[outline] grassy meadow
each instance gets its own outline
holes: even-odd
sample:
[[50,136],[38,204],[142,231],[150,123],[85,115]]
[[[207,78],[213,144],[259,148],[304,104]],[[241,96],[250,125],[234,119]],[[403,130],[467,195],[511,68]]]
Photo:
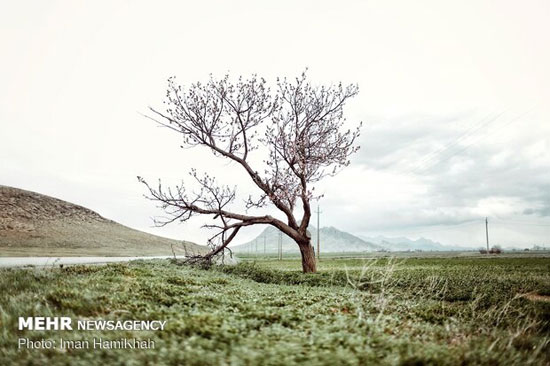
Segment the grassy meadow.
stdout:
[[[408,258],[328,259],[320,262],[318,274],[302,275],[297,259],[245,261],[237,266],[215,267],[208,270],[177,265],[166,261],[139,261],[122,264],[36,269],[0,269],[0,365],[11,365],[344,365],[550,365],[550,257],[490,258]],[[74,319],[167,320],[166,331],[16,331],[18,316],[69,316]],[[114,339],[123,337],[150,338],[155,342],[155,349],[145,350],[30,350],[17,348],[18,338],[40,339],[61,337],[68,339],[89,339],[95,337]]]

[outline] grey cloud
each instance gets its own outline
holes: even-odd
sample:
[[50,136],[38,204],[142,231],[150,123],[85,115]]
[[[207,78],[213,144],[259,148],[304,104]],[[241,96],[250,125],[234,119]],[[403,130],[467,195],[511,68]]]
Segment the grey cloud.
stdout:
[[550,204],[549,206],[539,209],[528,208],[523,211],[523,214],[526,215],[538,215],[544,217],[550,216]]
[[[487,143],[491,131],[500,132],[500,126],[509,124],[507,116],[492,119],[490,114],[484,120],[473,114],[463,114],[450,118],[400,119],[376,126],[367,131],[361,142],[364,146],[353,163],[369,169],[399,173],[418,179],[425,185],[426,191],[412,203],[404,204],[397,213],[395,208],[382,208],[378,216],[391,216],[392,220],[377,220],[375,216],[367,223],[357,223],[357,227],[375,227],[381,229],[396,227],[411,227],[429,225],[459,225],[479,218],[473,211],[483,199],[499,197],[518,201],[520,205],[514,215],[531,215],[538,217],[550,217],[550,169],[542,169],[531,162],[523,152],[543,137],[534,133],[522,140],[508,143]],[[469,119],[474,122],[463,123],[463,128],[451,128],[462,119]],[[464,131],[473,131],[463,139]]]
[[354,163],[363,164],[372,168],[383,169],[402,169],[415,168],[422,158],[430,157],[430,153],[453,141],[455,134],[449,127],[470,119],[474,117],[473,112],[466,112],[447,117],[426,115],[414,116],[405,116],[392,119],[379,120],[375,122],[366,122],[359,144],[361,148],[359,155],[353,158]]

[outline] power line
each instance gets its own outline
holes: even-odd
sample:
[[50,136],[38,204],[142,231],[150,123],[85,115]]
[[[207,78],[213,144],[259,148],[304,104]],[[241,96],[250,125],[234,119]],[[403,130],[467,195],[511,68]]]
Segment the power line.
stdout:
[[[460,150],[450,155],[445,158],[440,160],[428,168],[432,168],[438,165],[463,152],[478,142],[479,142],[479,138],[478,140],[475,140],[471,143],[465,146]],[[517,121],[527,113],[527,112],[511,120],[507,123],[500,127],[501,131],[502,133],[502,129],[513,123]],[[491,133],[487,134],[491,136]]]
[[317,248],[317,259],[319,262],[320,258],[320,213],[321,213],[319,205],[317,207]]
[[513,220],[499,219],[497,218],[495,219],[501,222],[495,222],[498,224],[509,224],[518,225],[537,226],[550,226],[550,224],[546,224],[532,221],[527,221]]
[[466,226],[469,225],[478,224],[482,221],[479,219],[472,219],[474,220],[470,220],[460,223],[451,225],[453,226],[451,227],[441,228],[430,230],[423,230],[417,231],[419,230],[407,231],[402,231],[408,234],[418,234],[435,232],[444,231],[449,231],[454,230],[458,227]]
[[283,232],[279,231],[278,244],[278,259],[281,260],[282,260],[282,233]]
[[495,116],[486,116],[477,123],[472,126],[454,141],[424,156],[416,167],[406,172],[405,174],[413,174],[418,170],[423,168],[427,166],[430,161],[432,161],[445,152],[456,146],[461,142],[469,137],[474,133],[478,131],[482,128],[497,120],[505,113],[503,111]]
[[[450,231],[458,229],[456,228],[472,225],[478,225],[483,221],[479,219],[472,219],[474,220],[469,220],[461,223],[449,225],[450,227],[439,228],[433,229],[423,230],[425,229],[411,231],[403,230],[401,232],[408,235],[413,234],[419,234],[436,232],[445,231]],[[492,221],[495,224],[512,224],[532,226],[541,226],[546,227],[550,226],[550,224],[545,224],[541,223],[533,222],[506,220],[495,218],[493,219],[501,222]]]
[[488,225],[488,219],[486,216],[485,220],[486,236],[487,252],[488,254],[489,252],[489,242]]
[[[490,132],[484,136],[481,136],[466,145],[461,149],[437,161],[433,164],[428,164],[424,163],[417,167],[404,173],[404,175],[413,175],[418,172],[422,171],[426,171],[428,168],[432,168],[440,164],[465,151],[472,146],[477,143],[482,139],[494,134]],[[501,126],[497,126],[496,129],[497,129],[496,134],[500,133],[506,127],[515,122],[519,120],[527,114],[531,112],[535,107],[532,107],[525,112],[514,118],[509,121]],[[499,118],[503,113],[502,113],[492,119],[495,120]],[[430,161],[434,159],[437,155],[436,154],[433,158],[429,159]],[[457,140],[455,143],[459,141]]]

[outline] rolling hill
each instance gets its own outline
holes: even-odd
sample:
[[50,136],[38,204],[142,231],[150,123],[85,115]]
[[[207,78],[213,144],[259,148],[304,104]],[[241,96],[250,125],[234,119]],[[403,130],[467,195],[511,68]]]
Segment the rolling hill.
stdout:
[[172,247],[177,255],[205,252],[207,248],[190,242],[185,242],[160,237],[132,229],[105,218],[92,210],[58,199],[37,193],[0,185],[0,256],[131,256],[172,255]]

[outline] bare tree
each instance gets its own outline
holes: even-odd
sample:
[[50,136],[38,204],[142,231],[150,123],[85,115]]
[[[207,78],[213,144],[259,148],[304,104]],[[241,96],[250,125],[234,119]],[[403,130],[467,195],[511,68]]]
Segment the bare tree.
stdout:
[[[230,207],[236,198],[236,189],[217,183],[215,178],[209,175],[199,175],[195,169],[189,174],[201,190],[192,192],[183,185],[165,189],[160,182],[154,188],[142,178],[137,178],[148,187],[151,199],[158,201],[171,217],[156,223],[162,226],[175,221],[185,221],[196,215],[211,215],[216,223],[203,225],[217,231],[208,241],[212,251],[201,258],[208,261],[223,253],[242,227],[260,224],[272,225],[293,239],[301,251],[303,273],[316,272],[316,263],[308,227],[311,215],[310,201],[321,197],[314,194],[314,184],[327,176],[333,175],[349,164],[349,156],[359,149],[353,144],[359,134],[360,124],[353,130],[344,130],[343,108],[347,100],[358,93],[357,85],[312,86],[305,72],[294,80],[278,79],[274,90],[270,89],[265,80],[254,75],[249,79],[240,78],[233,83],[227,74],[221,81],[212,78],[204,84],[196,83],[187,88],[177,84],[174,78],[169,79],[164,111],[150,108],[153,113],[149,118],[183,135],[183,147],[203,146],[209,148],[214,155],[236,162],[260,190],[247,196],[245,213],[233,212]],[[268,215],[248,215],[248,209],[260,209],[272,204],[284,214],[285,220]],[[265,153],[261,171],[251,165],[250,155]],[[299,210],[301,217],[294,212]]]

